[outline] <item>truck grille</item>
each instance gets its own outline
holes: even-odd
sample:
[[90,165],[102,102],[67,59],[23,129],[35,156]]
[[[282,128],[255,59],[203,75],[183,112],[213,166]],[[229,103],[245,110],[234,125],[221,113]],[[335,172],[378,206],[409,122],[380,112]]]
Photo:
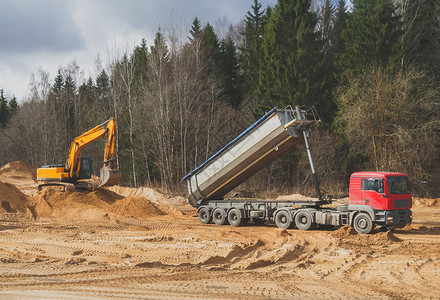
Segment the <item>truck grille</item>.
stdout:
[[399,200],[394,200],[394,207],[396,208],[400,208],[409,207],[410,201],[409,199],[403,199]]

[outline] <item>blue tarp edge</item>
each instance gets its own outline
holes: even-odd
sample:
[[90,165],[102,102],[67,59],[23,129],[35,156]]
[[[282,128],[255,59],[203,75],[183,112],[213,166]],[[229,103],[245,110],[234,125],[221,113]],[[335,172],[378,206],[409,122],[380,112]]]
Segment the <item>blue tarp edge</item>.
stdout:
[[204,167],[227,150],[228,149],[234,145],[251,131],[272,115],[276,110],[276,106],[268,112],[248,128],[225,146],[216,153],[206,160],[206,161],[182,178],[182,181],[186,180],[190,177],[195,174]]

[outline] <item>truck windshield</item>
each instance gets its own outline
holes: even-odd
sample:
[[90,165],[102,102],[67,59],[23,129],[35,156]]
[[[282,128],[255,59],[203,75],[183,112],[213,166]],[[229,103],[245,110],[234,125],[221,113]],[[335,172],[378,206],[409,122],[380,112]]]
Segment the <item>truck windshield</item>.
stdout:
[[408,194],[410,193],[410,189],[409,182],[407,177],[387,177],[387,179],[388,189],[391,194]]

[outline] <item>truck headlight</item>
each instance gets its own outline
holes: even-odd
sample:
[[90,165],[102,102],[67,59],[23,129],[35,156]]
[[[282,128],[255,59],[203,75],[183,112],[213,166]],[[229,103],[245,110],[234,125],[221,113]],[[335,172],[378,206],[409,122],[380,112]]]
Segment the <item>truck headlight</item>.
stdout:
[[393,220],[393,217],[391,216],[386,218],[388,219],[386,220]]

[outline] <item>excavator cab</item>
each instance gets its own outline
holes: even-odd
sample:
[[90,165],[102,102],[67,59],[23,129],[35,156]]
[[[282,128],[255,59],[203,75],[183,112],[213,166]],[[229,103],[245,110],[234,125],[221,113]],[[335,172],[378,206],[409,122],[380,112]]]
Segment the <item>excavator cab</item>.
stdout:
[[86,157],[80,157],[80,158],[78,161],[80,168],[78,176],[77,180],[78,179],[90,179],[92,174],[92,161],[90,158]]

